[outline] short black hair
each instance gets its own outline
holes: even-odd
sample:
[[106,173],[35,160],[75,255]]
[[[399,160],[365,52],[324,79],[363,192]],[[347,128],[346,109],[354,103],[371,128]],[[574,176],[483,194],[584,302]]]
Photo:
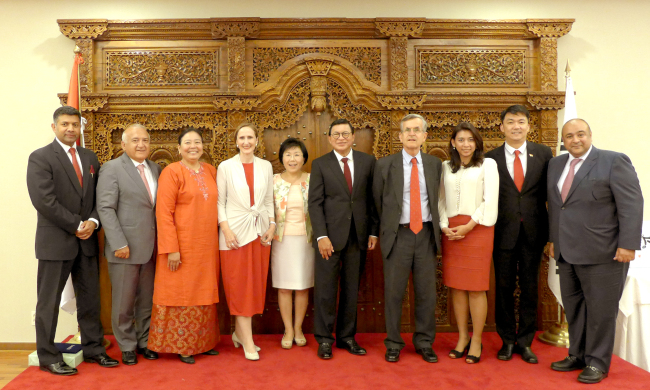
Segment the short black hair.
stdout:
[[77,116],[81,121],[81,116],[80,112],[76,108],[69,106],[63,106],[56,109],[53,115],[53,123],[57,123],[58,118],[62,115],[68,115]]
[[333,127],[337,125],[346,124],[350,127],[352,135],[353,133],[354,135],[354,129],[350,122],[346,119],[342,118],[341,119],[337,119],[332,122],[329,127],[328,136],[331,136],[331,131]]
[[524,114],[529,122],[530,120],[530,112],[525,106],[516,104],[518,105],[514,105],[510,106],[503,111],[500,116],[500,117],[502,124],[504,120],[506,115],[509,114],[516,115],[520,114]]
[[188,127],[188,128],[183,129],[180,133],[178,137],[178,143],[180,146],[182,138],[187,134],[191,132],[195,132],[196,133],[201,137],[201,141],[203,142],[203,138],[202,133],[201,131],[197,129],[192,127]]
[[305,165],[308,160],[308,152],[306,147],[304,143],[300,140],[296,138],[288,138],[280,144],[279,155],[279,160],[283,165],[283,156],[286,151],[287,150],[295,147],[299,147],[303,155]]

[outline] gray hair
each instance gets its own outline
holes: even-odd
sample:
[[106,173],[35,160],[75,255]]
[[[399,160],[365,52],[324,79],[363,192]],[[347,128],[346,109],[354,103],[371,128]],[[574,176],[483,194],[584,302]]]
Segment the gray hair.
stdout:
[[423,125],[423,127],[422,131],[426,133],[428,126],[428,124],[425,118],[421,115],[413,113],[409,114],[408,114],[401,119],[400,124],[400,132],[404,131],[403,130],[403,123],[410,120],[415,119],[420,119]]
[[138,123],[132,123],[127,126],[123,132],[121,138],[122,142],[127,142],[126,138],[126,134],[129,129],[131,128],[138,127],[143,129],[148,132],[147,128],[143,125]]

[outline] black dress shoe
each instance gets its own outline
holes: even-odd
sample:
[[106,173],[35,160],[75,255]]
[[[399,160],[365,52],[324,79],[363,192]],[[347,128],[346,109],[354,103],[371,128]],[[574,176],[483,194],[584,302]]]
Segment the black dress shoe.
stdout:
[[517,352],[522,355],[522,360],[523,360],[528,363],[533,364],[537,364],[538,362],[537,356],[534,353],[530,347],[522,347],[524,348],[519,347]]
[[583,371],[579,374],[578,379],[579,382],[591,384],[600,382],[608,376],[608,374],[595,367],[591,366],[586,366]]
[[219,355],[219,352],[213,349],[210,350],[202,353],[203,355],[214,356]]
[[498,351],[497,355],[497,359],[500,360],[507,361],[511,360],[513,356],[513,352],[515,347],[515,343],[503,343],[502,348]]
[[328,343],[320,343],[319,346],[317,354],[319,358],[326,360],[331,359],[332,357],[332,344]]
[[128,365],[133,365],[137,364],[137,356],[135,352],[136,351],[126,351],[122,352],[122,360],[123,364]]
[[423,348],[421,349],[416,349],[416,353],[420,354],[422,356],[423,360],[430,363],[434,363],[438,362],[438,358],[436,354],[433,350],[432,348]]
[[94,356],[89,357],[84,359],[84,362],[89,363],[97,363],[102,367],[114,367],[120,364],[119,363],[118,361],[110,357],[105,353],[101,353]]
[[49,372],[55,375],[63,376],[67,376],[74,375],[78,373],[77,369],[69,366],[64,362],[58,362],[53,364],[47,365],[41,365],[40,370]]
[[149,350],[149,349],[145,347],[146,348],[137,348],[136,351],[139,354],[143,355],[144,358],[148,360],[155,360],[159,357],[157,352]]
[[399,349],[392,348],[388,348],[385,355],[385,360],[388,362],[397,362],[399,361],[400,351]]
[[190,356],[185,357],[179,354],[180,361],[187,364],[195,364],[195,360],[193,356],[190,355]]
[[572,356],[567,356],[564,360],[552,363],[551,368],[556,371],[566,372],[570,371],[579,370],[585,368],[584,362],[579,361],[576,357]]
[[367,351],[363,348],[359,346],[355,340],[349,340],[345,342],[341,344],[340,345],[337,341],[336,347],[339,348],[347,350],[350,353],[354,355],[366,355]]

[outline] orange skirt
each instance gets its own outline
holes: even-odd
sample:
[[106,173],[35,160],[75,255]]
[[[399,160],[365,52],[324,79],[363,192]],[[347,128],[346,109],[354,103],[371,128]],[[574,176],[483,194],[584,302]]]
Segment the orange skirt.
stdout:
[[262,246],[259,238],[235,250],[221,250],[220,253],[223,283],[227,302],[231,315],[251,317],[256,314],[263,314],[265,299],[271,246]]
[[187,355],[195,355],[214,349],[220,338],[216,304],[200,306],[166,306],[153,304],[150,328],[147,348],[153,351],[164,353],[173,353]]
[[[448,287],[460,290],[473,291],[489,291],[489,282],[494,236],[494,226],[488,227],[481,225],[477,225],[462,240],[448,240],[446,235],[442,234],[442,264],[443,282]],[[470,221],[471,217],[466,215],[459,215],[449,219],[449,227],[451,228],[466,224]]]

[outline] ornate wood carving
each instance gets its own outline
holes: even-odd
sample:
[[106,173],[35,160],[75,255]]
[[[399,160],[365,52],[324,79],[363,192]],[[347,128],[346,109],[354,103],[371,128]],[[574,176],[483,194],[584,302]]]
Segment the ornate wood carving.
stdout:
[[418,75],[417,86],[432,85],[515,85],[519,86],[528,84],[527,75],[526,50],[481,49],[416,48],[416,52]]
[[[310,149],[310,161],[331,148],[324,133],[333,118],[347,118],[356,129],[355,148],[382,157],[400,151],[399,122],[404,115],[415,111],[425,117],[430,125],[423,151],[447,160],[450,131],[461,121],[473,123],[482,134],[486,150],[491,150],[504,143],[498,114],[510,104],[524,104],[531,112],[529,140],[555,147],[557,143],[557,112],[564,105],[564,94],[557,91],[557,39],[570,31],[572,19],[528,20],[451,20],[412,18],[347,19],[343,18],[298,19],[209,18],[195,19],[114,21],[100,20],[59,20],[61,31],[80,46],[86,63],[81,67],[82,111],[87,123],[84,133],[87,146],[97,153],[101,163],[121,155],[120,136],[127,123],[139,122],[150,130],[152,142],[151,158],[162,166],[178,160],[176,136],[181,128],[192,126],[204,130],[204,161],[215,165],[235,154],[233,130],[245,120],[256,124],[261,131],[256,155],[271,160],[276,171],[282,170],[275,150],[288,135],[302,138]],[[373,274],[366,277],[359,306],[360,330],[384,332],[381,261],[379,253],[368,252],[367,267]],[[446,287],[442,283],[442,270],[438,269],[436,321],[440,331],[456,330]],[[557,306],[545,283],[548,264],[544,261],[540,286],[540,324],[546,326],[556,319]],[[413,289],[406,289],[402,330],[413,332]],[[268,295],[264,326],[254,325],[254,329],[269,331],[276,329],[267,316],[277,310],[277,301]],[[219,306],[222,329],[229,324],[226,310]],[[59,94],[62,103],[67,102],[67,94]],[[486,329],[494,330],[494,323],[488,323]],[[417,46],[408,40],[417,38]]]
[[271,73],[279,68],[279,67],[290,59],[302,55],[312,53],[328,53],[347,60],[353,64],[362,71],[366,79],[375,84],[381,85],[381,49],[376,47],[276,47],[274,48],[255,48],[253,51],[253,84],[255,87],[269,80]]
[[245,66],[244,62],[245,54],[245,38],[241,37],[227,37],[228,47],[228,87],[229,91],[243,91],[245,88]]
[[218,87],[218,50],[213,49],[209,50],[150,50],[146,51],[138,50],[105,50],[106,71],[105,80],[105,88],[113,88],[174,87],[180,86],[203,87]]
[[389,40],[389,49],[390,65],[389,69],[390,77],[390,86],[391,90],[404,90],[408,88],[408,76],[407,53],[408,38],[404,37],[391,37]]

